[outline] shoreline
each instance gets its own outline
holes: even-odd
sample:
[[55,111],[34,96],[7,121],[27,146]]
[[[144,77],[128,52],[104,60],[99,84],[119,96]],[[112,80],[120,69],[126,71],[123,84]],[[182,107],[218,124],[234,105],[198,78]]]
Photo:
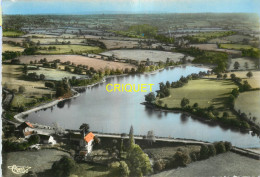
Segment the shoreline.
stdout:
[[139,104],[141,104],[148,107],[149,108],[155,111],[167,112],[178,113],[179,113],[190,116],[193,119],[195,119],[204,123],[210,126],[211,125],[217,125],[221,127],[222,128],[226,128],[236,132],[244,133],[248,133],[253,130],[249,129],[242,129],[238,127],[236,127],[230,126],[218,121],[219,120],[213,120],[205,119],[199,116],[193,114],[193,113],[186,111],[179,109],[181,110],[174,109],[176,108],[170,109],[172,108],[166,109],[164,107],[160,107],[157,105],[152,104],[145,102],[143,102]]
[[[21,123],[25,121],[23,118],[25,116],[31,113],[32,112],[39,111],[43,109],[49,108],[56,105],[60,102],[62,101],[71,99],[76,98],[81,95],[80,94],[78,90],[77,92],[77,89],[90,88],[107,81],[107,79],[112,78],[125,76],[129,76],[131,74],[123,74],[119,75],[105,76],[102,80],[97,82],[90,85],[83,86],[79,86],[71,87],[71,91],[72,91],[76,94],[71,97],[65,99],[59,100],[56,99],[51,101],[47,103],[43,103],[26,111],[19,113],[14,116],[15,120],[16,120]],[[206,68],[210,70],[210,65],[197,64],[187,63],[189,64],[184,64],[172,66],[168,66],[163,68],[158,69],[154,71],[149,72],[139,73],[134,74],[134,75],[139,74],[155,74],[168,68],[181,67],[192,66],[197,67]]]

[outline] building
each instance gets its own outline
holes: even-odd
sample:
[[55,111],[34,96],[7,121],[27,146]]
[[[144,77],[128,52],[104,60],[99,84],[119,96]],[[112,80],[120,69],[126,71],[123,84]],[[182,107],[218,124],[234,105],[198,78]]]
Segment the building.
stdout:
[[56,140],[54,140],[53,136],[49,135],[45,135],[39,134],[40,138],[40,143],[43,144],[49,144],[53,145],[56,144]]
[[20,124],[17,128],[19,132],[19,135],[22,137],[27,137],[35,133],[34,128],[34,127],[31,123],[27,122],[24,122]]
[[85,150],[86,149],[88,154],[90,154],[92,152],[93,146],[94,137],[95,135],[91,132],[87,134],[84,138],[85,142],[86,140],[87,145],[85,146]]

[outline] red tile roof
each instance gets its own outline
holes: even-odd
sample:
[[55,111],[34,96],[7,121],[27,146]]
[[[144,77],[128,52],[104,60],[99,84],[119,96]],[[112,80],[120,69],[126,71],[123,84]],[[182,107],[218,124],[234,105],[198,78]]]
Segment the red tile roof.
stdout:
[[95,135],[91,132],[87,134],[84,138],[84,139],[86,142],[90,142],[92,139],[93,141],[93,139]]
[[25,122],[29,127],[34,128],[32,124],[28,122]]

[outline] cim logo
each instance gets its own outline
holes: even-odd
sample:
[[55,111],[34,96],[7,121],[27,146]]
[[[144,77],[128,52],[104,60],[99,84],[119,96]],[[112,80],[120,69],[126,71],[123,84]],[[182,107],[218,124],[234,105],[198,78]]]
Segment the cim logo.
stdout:
[[9,169],[15,174],[23,174],[28,173],[28,170],[32,168],[31,167],[25,166],[18,166],[14,165],[12,166],[8,166],[8,170]]

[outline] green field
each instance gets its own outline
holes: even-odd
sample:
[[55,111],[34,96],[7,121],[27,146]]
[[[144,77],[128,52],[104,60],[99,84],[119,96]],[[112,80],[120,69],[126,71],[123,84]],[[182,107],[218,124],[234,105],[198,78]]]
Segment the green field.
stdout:
[[220,48],[227,49],[233,49],[237,50],[244,49],[251,49],[252,48],[257,51],[258,50],[260,49],[256,48],[255,48],[249,45],[237,44],[220,44]]
[[[41,48],[48,48],[46,49],[38,50],[37,53],[40,54],[66,54],[83,53],[98,53],[102,52],[102,49],[98,47],[89,46],[77,45],[40,45]],[[56,47],[56,49],[54,49],[48,50],[49,47]]]
[[258,89],[257,91],[253,91],[241,93],[240,94],[236,100],[235,103],[235,109],[245,113],[249,116],[247,117],[254,117],[258,118],[256,120],[257,123],[260,123],[260,108],[259,110],[260,104],[260,92]]
[[69,78],[72,78],[74,76],[77,78],[86,78],[86,76],[82,75],[74,74],[69,72],[56,69],[46,68],[44,68],[40,67],[39,70],[31,70],[27,72],[29,73],[33,73],[34,71],[37,75],[44,74],[45,76],[45,80],[63,80],[61,79],[65,77]]
[[207,32],[199,33],[193,36],[191,36],[189,37],[191,41],[196,42],[205,42],[211,39],[216,38],[222,37],[230,35],[235,34],[235,32],[229,31],[222,31],[218,32]]
[[[184,86],[180,88],[171,88],[170,91],[170,96],[165,98],[162,98],[161,101],[163,101],[163,105],[166,104],[170,108],[178,108],[182,107],[180,105],[182,98],[186,97],[190,100],[190,104],[188,104],[192,106],[194,103],[198,103],[198,104],[200,108],[204,108],[208,107],[212,105],[221,112],[225,111],[229,112],[229,115],[232,115],[228,108],[226,111],[226,108],[225,103],[232,89],[237,87],[234,83],[228,80],[202,79],[199,80],[193,80],[189,81],[189,83]],[[158,104],[158,99],[157,102]]]
[[11,31],[3,31],[3,36],[6,37],[18,37],[24,35],[24,33],[23,32]]
[[23,52],[24,50],[24,48],[17,46],[13,46],[9,44],[2,44],[2,52],[11,51],[16,51]]

